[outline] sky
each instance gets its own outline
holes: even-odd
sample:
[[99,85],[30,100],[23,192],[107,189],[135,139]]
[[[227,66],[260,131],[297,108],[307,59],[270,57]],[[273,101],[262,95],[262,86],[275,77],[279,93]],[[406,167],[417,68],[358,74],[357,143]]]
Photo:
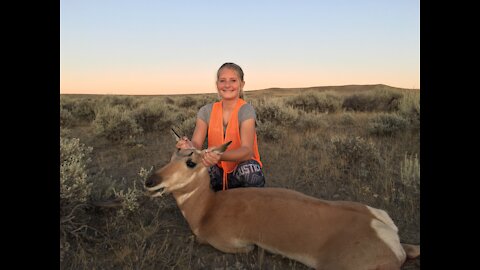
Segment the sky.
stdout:
[[245,91],[277,87],[286,88],[364,84],[382,84],[403,88],[420,88],[420,0],[244,0],[240,1],[150,0],[60,0],[60,93],[138,95],[158,95],[204,93],[216,93],[216,72],[224,62],[233,62],[241,66],[245,74]]

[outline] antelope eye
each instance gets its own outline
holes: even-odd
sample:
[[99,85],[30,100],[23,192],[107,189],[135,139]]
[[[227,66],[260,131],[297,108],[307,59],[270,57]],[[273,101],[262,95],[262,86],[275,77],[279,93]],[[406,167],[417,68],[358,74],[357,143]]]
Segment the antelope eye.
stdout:
[[191,159],[189,159],[186,161],[186,165],[190,168],[194,168],[197,164],[198,163],[194,163]]

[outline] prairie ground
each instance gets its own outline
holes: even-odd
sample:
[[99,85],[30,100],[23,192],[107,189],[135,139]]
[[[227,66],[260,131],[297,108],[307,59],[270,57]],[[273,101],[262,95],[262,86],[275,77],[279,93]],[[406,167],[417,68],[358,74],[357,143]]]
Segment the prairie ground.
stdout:
[[[61,269],[310,269],[300,263],[256,248],[248,254],[225,254],[207,245],[200,245],[194,241],[194,236],[171,195],[155,198],[146,197],[142,184],[148,174],[167,163],[174,149],[175,140],[170,131],[171,126],[190,137],[193,131],[197,109],[203,105],[216,100],[216,94],[204,95],[141,96],[61,95],[60,114],[61,193],[60,245]],[[381,85],[355,86],[319,87],[300,89],[271,89],[246,92],[246,100],[256,108],[258,141],[267,186],[290,188],[321,199],[358,201],[387,211],[397,225],[402,242],[420,244],[420,103],[419,90],[400,89]],[[420,269],[420,258],[406,263],[402,269]]]

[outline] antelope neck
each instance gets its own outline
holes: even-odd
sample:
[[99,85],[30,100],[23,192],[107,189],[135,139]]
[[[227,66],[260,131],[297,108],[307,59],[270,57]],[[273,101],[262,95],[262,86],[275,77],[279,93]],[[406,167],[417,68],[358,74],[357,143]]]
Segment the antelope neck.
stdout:
[[190,183],[183,188],[179,190],[172,192],[182,213],[192,228],[195,233],[195,228],[199,226],[196,225],[199,224],[213,202],[214,196],[215,195],[213,191],[210,187],[210,179],[206,169],[200,173],[204,174],[202,176],[195,179]]

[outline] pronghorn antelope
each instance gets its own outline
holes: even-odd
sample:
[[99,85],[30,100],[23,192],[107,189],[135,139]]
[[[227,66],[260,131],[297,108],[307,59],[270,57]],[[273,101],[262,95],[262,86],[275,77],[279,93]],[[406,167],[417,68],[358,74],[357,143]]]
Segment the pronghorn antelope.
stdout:
[[[182,213],[199,242],[208,244],[225,253],[250,252],[256,245],[272,253],[280,254],[316,269],[330,269],[334,270],[349,269],[355,270],[370,269],[400,269],[407,257],[414,258],[420,255],[420,246],[400,243],[397,227],[385,211],[354,202],[321,200],[292,190],[281,188],[239,188],[216,192],[211,191],[209,175],[206,167],[202,165],[201,158],[202,151],[195,149],[178,149],[173,154],[169,163],[152,174],[145,182],[146,188],[151,197],[160,196],[167,192],[172,193]],[[229,142],[211,151],[223,152],[228,148]]]

